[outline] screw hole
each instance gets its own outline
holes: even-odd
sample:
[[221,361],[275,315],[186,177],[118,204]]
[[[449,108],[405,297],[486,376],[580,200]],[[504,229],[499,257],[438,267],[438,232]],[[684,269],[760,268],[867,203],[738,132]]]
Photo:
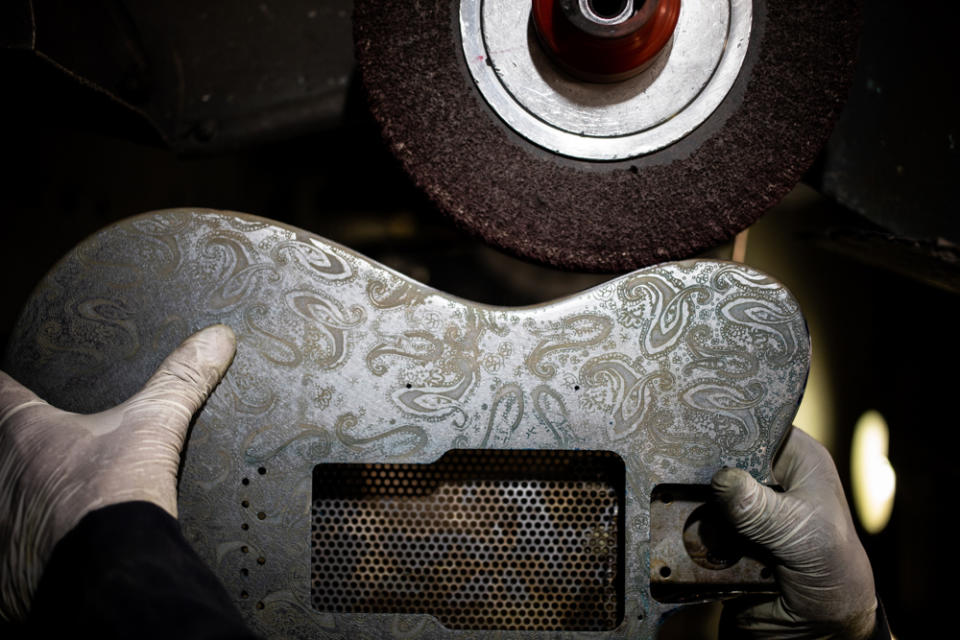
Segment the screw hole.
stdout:
[[261,475],[265,475],[267,471],[266,468],[261,466],[261,467],[258,468],[258,473]]
[[250,481],[249,478],[243,478],[241,481],[241,482],[244,486],[249,485]]
[[262,512],[258,512],[257,517],[259,520],[263,520],[267,517],[266,516],[265,512],[261,511]]
[[771,569],[768,567],[763,567],[760,573],[762,579],[768,579],[771,577],[772,573]]
[[241,529],[243,530],[247,530],[249,529],[249,525],[246,523],[242,523],[241,525]]
[[672,570],[667,566],[662,566],[659,571],[660,575],[664,578],[669,578],[672,573]]
[[244,508],[248,508],[249,506],[249,501],[247,500],[242,500],[241,502],[241,506]]

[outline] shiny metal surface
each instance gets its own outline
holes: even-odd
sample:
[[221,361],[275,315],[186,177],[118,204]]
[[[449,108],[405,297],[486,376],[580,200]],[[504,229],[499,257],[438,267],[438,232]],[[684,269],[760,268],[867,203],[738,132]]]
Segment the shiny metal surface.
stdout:
[[621,37],[643,26],[659,6],[660,0],[651,0],[641,1],[638,9],[634,0],[621,0],[620,11],[614,15],[601,15],[595,6],[594,0],[561,0],[560,6],[564,14],[573,25],[587,33],[600,37],[606,37],[610,38]]
[[[61,260],[35,290],[14,331],[3,369],[53,404],[72,411],[90,412],[114,405],[138,389],[168,352],[191,332],[220,321],[237,332],[238,352],[228,373],[197,416],[186,446],[179,488],[180,517],[185,536],[217,574],[254,630],[276,638],[468,638],[422,613],[364,614],[319,611],[311,604],[312,475],[319,464],[429,464],[454,449],[609,451],[622,458],[625,470],[623,622],[603,638],[652,639],[668,606],[650,598],[650,500],[653,487],[662,483],[705,484],[719,466],[737,466],[766,481],[771,460],[796,412],[809,368],[810,344],[804,319],[795,299],[778,282],[742,264],[692,260],[643,269],[550,304],[513,308],[474,303],[439,292],[309,232],[253,216],[215,211],[181,209],[153,213],[120,222],[92,236]],[[556,638],[555,632],[530,632],[515,637]],[[497,638],[499,631],[470,632],[470,638]]]
[[577,81],[554,67],[540,47],[529,24],[530,5],[509,0],[462,0],[460,7],[460,29],[465,60],[475,83],[489,105],[512,129],[535,144],[561,155],[589,160],[615,160],[639,156],[657,151],[683,138],[708,118],[724,99],[737,78],[749,44],[753,13],[752,0],[707,0],[683,3],[673,39],[650,67],[631,79],[611,85]]

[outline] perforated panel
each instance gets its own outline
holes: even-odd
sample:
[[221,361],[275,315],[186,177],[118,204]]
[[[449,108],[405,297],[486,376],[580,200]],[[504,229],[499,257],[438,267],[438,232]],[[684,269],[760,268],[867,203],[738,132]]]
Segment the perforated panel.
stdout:
[[381,613],[419,613],[435,615],[448,629],[601,630],[614,628],[622,617],[623,587],[622,505],[624,469],[621,458],[611,452],[553,451],[454,450],[433,464],[319,465],[314,469],[312,546],[312,600],[314,608],[326,612]]

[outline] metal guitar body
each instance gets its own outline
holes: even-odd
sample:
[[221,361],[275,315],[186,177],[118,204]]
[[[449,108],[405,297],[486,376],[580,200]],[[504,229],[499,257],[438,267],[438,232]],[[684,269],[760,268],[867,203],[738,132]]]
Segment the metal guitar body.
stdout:
[[33,293],[14,332],[3,368],[57,407],[86,413],[115,405],[137,390],[168,352],[193,331],[218,321],[232,326],[238,337],[238,354],[226,377],[196,418],[186,448],[179,486],[181,522],[187,538],[223,581],[254,630],[272,637],[349,638],[501,638],[560,638],[591,630],[594,638],[651,638],[671,605],[651,598],[651,495],[657,484],[705,484],[719,466],[739,466],[763,481],[799,404],[810,361],[806,325],[794,298],[776,281],[741,264],[695,260],[646,268],[553,304],[508,309],[473,303],[438,292],[310,233],[252,216],[204,210],[169,210],[129,219],[95,234],[60,261]]

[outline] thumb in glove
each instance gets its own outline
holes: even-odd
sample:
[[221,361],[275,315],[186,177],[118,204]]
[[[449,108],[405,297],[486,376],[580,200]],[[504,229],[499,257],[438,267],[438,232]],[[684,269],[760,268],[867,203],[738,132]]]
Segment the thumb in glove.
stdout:
[[875,626],[877,603],[871,564],[857,535],[833,460],[821,443],[794,427],[774,464],[773,477],[786,490],[781,493],[759,483],[744,470],[728,468],[717,471],[712,480],[713,492],[727,518],[742,535],[766,549],[775,560],[774,572],[781,594],[773,599],[740,599],[726,603],[721,621],[721,637],[754,638],[869,638]]
[[89,512],[113,504],[131,501],[149,501],[177,517],[176,479],[182,447],[191,419],[226,372],[235,352],[236,340],[230,327],[215,324],[191,336],[167,357],[142,389],[122,404],[97,414],[81,415],[55,409],[6,374],[0,371],[0,617],[11,621],[24,619],[48,558],[57,542]]

